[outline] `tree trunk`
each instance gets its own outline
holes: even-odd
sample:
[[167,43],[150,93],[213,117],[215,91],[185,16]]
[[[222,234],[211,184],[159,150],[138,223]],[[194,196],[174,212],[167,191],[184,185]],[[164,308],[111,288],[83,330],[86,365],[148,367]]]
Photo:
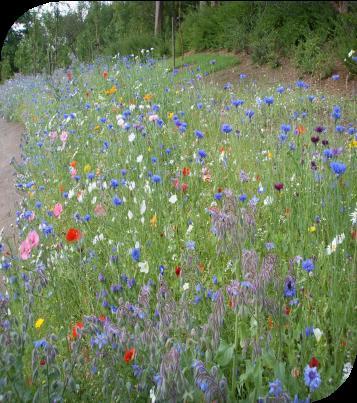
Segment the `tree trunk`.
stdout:
[[340,14],[344,14],[348,12],[348,1],[333,1],[331,2],[333,6]]
[[154,32],[155,36],[156,36],[160,34],[162,30],[163,12],[163,1],[156,1],[155,4],[156,5],[155,12],[155,30]]

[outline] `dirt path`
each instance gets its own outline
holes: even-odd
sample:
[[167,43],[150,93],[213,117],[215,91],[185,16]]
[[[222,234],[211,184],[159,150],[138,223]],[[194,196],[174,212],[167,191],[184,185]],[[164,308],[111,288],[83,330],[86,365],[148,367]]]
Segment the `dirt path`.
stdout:
[[3,241],[7,239],[12,243],[16,241],[17,232],[15,222],[16,218],[15,213],[18,208],[21,197],[15,187],[15,183],[16,179],[15,174],[15,170],[12,165],[9,164],[14,157],[19,164],[20,160],[20,146],[21,138],[24,128],[20,124],[10,123],[6,122],[4,119],[0,118],[0,203],[0,232],[3,228]]

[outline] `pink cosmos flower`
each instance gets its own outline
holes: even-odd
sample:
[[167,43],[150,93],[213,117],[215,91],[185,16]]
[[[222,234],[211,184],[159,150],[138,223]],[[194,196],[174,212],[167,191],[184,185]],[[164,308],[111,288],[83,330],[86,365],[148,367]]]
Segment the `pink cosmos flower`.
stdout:
[[66,131],[62,131],[61,135],[60,136],[60,140],[64,143],[67,141],[68,137],[68,133]]
[[62,205],[59,203],[55,204],[55,205],[53,209],[53,213],[55,217],[60,217],[61,213],[62,213],[63,209]]
[[158,118],[158,115],[154,114],[155,115],[151,115],[150,114],[149,119],[150,122],[158,120],[159,116]]
[[70,170],[71,176],[72,178],[76,176],[77,172],[77,170],[75,168],[71,167]]
[[26,240],[30,245],[30,248],[37,247],[39,243],[39,237],[38,233],[34,230],[31,230],[28,234]]
[[55,131],[51,131],[49,134],[50,139],[53,141],[57,138],[57,132]]
[[26,239],[21,243],[20,248],[20,256],[22,260],[26,260],[30,257],[31,251],[31,245],[29,240],[27,239]]
[[105,209],[101,204],[97,204],[94,210],[94,214],[97,216],[104,216],[106,214],[106,210]]

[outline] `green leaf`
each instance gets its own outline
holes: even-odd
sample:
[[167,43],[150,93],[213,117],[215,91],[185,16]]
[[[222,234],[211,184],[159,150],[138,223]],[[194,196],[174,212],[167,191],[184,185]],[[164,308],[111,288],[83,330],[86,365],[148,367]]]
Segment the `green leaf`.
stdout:
[[215,360],[219,366],[224,367],[228,365],[231,361],[233,357],[234,351],[234,345],[230,344],[228,344],[223,340],[221,340],[215,359]]

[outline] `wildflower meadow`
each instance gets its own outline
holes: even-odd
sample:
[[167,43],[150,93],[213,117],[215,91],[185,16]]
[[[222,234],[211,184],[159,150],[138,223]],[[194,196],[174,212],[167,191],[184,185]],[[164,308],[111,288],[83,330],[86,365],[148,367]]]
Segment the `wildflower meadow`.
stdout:
[[152,48],[133,56],[101,57],[91,64],[75,62],[69,69],[57,69],[52,75],[16,76],[0,86],[0,106],[3,117],[23,122],[25,129],[15,185],[25,198],[15,217],[19,235],[18,248],[8,248],[6,238],[0,239],[1,275],[5,278],[0,293],[0,402],[192,402],[317,401],[334,393],[349,377],[356,355],[357,136],[355,99],[320,92],[303,81],[261,86],[242,71],[235,81],[224,85],[211,85],[208,80],[216,62],[214,55],[204,68],[188,65],[173,69],[170,60],[153,58]]

